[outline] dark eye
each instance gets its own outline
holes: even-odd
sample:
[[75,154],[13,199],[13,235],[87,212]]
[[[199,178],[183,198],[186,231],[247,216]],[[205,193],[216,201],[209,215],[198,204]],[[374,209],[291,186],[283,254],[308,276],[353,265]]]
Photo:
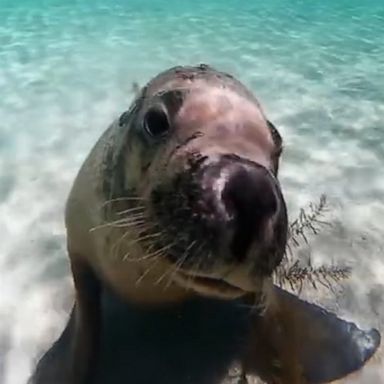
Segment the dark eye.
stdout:
[[159,106],[154,106],[149,109],[146,113],[144,117],[144,128],[147,133],[151,136],[155,138],[159,138],[167,134],[170,129],[170,126],[167,114],[163,108]]

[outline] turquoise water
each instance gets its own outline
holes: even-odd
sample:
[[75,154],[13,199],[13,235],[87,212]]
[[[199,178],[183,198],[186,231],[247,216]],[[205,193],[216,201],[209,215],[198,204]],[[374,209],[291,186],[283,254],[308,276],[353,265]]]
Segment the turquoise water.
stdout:
[[[312,242],[311,251],[316,261],[347,260],[355,267],[354,275],[338,298],[316,297],[342,314],[366,325],[384,327],[384,228],[384,5],[382,1],[325,1],[273,0],[268,2],[224,0],[173,1],[151,0],[118,1],[0,0],[0,317],[0,351],[5,357],[0,365],[0,384],[23,384],[30,371],[33,357],[55,337],[63,324],[63,307],[70,282],[66,260],[62,208],[73,178],[87,152],[107,125],[128,106],[132,97],[132,82],[144,83],[161,70],[173,65],[205,62],[236,75],[256,93],[270,118],[279,128],[286,142],[280,177],[293,217],[299,208],[327,192],[330,205],[333,227]],[[380,383],[384,366],[379,364],[373,376],[349,382]]]

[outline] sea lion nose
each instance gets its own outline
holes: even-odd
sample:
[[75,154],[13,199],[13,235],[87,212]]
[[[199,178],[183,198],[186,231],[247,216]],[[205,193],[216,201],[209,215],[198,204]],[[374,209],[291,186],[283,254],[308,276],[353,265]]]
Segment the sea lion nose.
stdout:
[[221,197],[231,222],[231,234],[232,238],[227,240],[229,240],[231,256],[240,262],[246,257],[248,249],[257,238],[263,236],[263,232],[269,219],[276,213],[278,206],[276,187],[273,177],[266,169],[260,166],[238,166],[229,175],[222,191]]

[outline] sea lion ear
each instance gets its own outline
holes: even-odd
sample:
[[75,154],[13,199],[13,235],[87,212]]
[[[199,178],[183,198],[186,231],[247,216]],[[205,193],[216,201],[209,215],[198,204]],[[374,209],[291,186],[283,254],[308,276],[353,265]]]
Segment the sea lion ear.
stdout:
[[[274,305],[279,311],[278,319],[286,335],[292,344],[293,348],[285,347],[290,355],[289,362],[296,362],[307,383],[312,384],[329,383],[342,378],[361,369],[376,352],[380,344],[381,338],[380,334],[376,329],[364,330],[358,328],[356,324],[344,320],[316,305],[304,301],[282,289],[275,287],[276,293],[275,297],[276,301]],[[255,361],[255,371],[260,370],[260,366],[256,367],[257,363]],[[273,332],[275,328],[271,328],[266,332]]]
[[283,147],[283,140],[281,135],[276,127],[271,121],[267,120],[267,124],[269,128],[274,142],[278,153],[280,155],[282,151]]

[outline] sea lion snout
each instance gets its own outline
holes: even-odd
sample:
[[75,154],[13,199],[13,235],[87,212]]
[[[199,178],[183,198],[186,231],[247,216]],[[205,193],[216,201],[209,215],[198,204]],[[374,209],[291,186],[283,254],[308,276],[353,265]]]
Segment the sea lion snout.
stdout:
[[[171,244],[167,250],[167,256],[183,270],[188,272],[193,271],[199,276],[212,277],[230,281],[235,286],[252,288],[252,281],[256,283],[258,279],[269,276],[281,260],[285,246],[286,218],[285,205],[277,180],[271,171],[257,163],[233,154],[227,154],[211,158],[197,158],[190,168],[176,175],[171,182],[158,187],[152,195],[153,212],[156,220],[160,222],[162,227],[166,228],[159,247],[164,247]],[[232,278],[236,274],[241,277]],[[237,273],[241,269],[241,276]]]
[[204,170],[202,180],[202,193],[200,205],[208,211],[206,215],[207,225],[217,231],[217,244],[218,251],[223,257],[239,263],[245,262],[254,242],[264,243],[271,237],[270,228],[274,217],[279,207],[278,196],[276,191],[277,185],[273,176],[267,169],[260,165],[233,155],[227,155],[222,157],[220,161],[215,164],[207,166]]
[[239,167],[229,176],[222,193],[221,198],[229,215],[232,219],[231,225],[233,228],[233,233],[230,242],[230,251],[233,258],[241,262],[246,258],[249,249],[253,241],[263,237],[268,222],[276,212],[278,205],[274,184],[271,176],[263,167],[256,167],[250,168]]

